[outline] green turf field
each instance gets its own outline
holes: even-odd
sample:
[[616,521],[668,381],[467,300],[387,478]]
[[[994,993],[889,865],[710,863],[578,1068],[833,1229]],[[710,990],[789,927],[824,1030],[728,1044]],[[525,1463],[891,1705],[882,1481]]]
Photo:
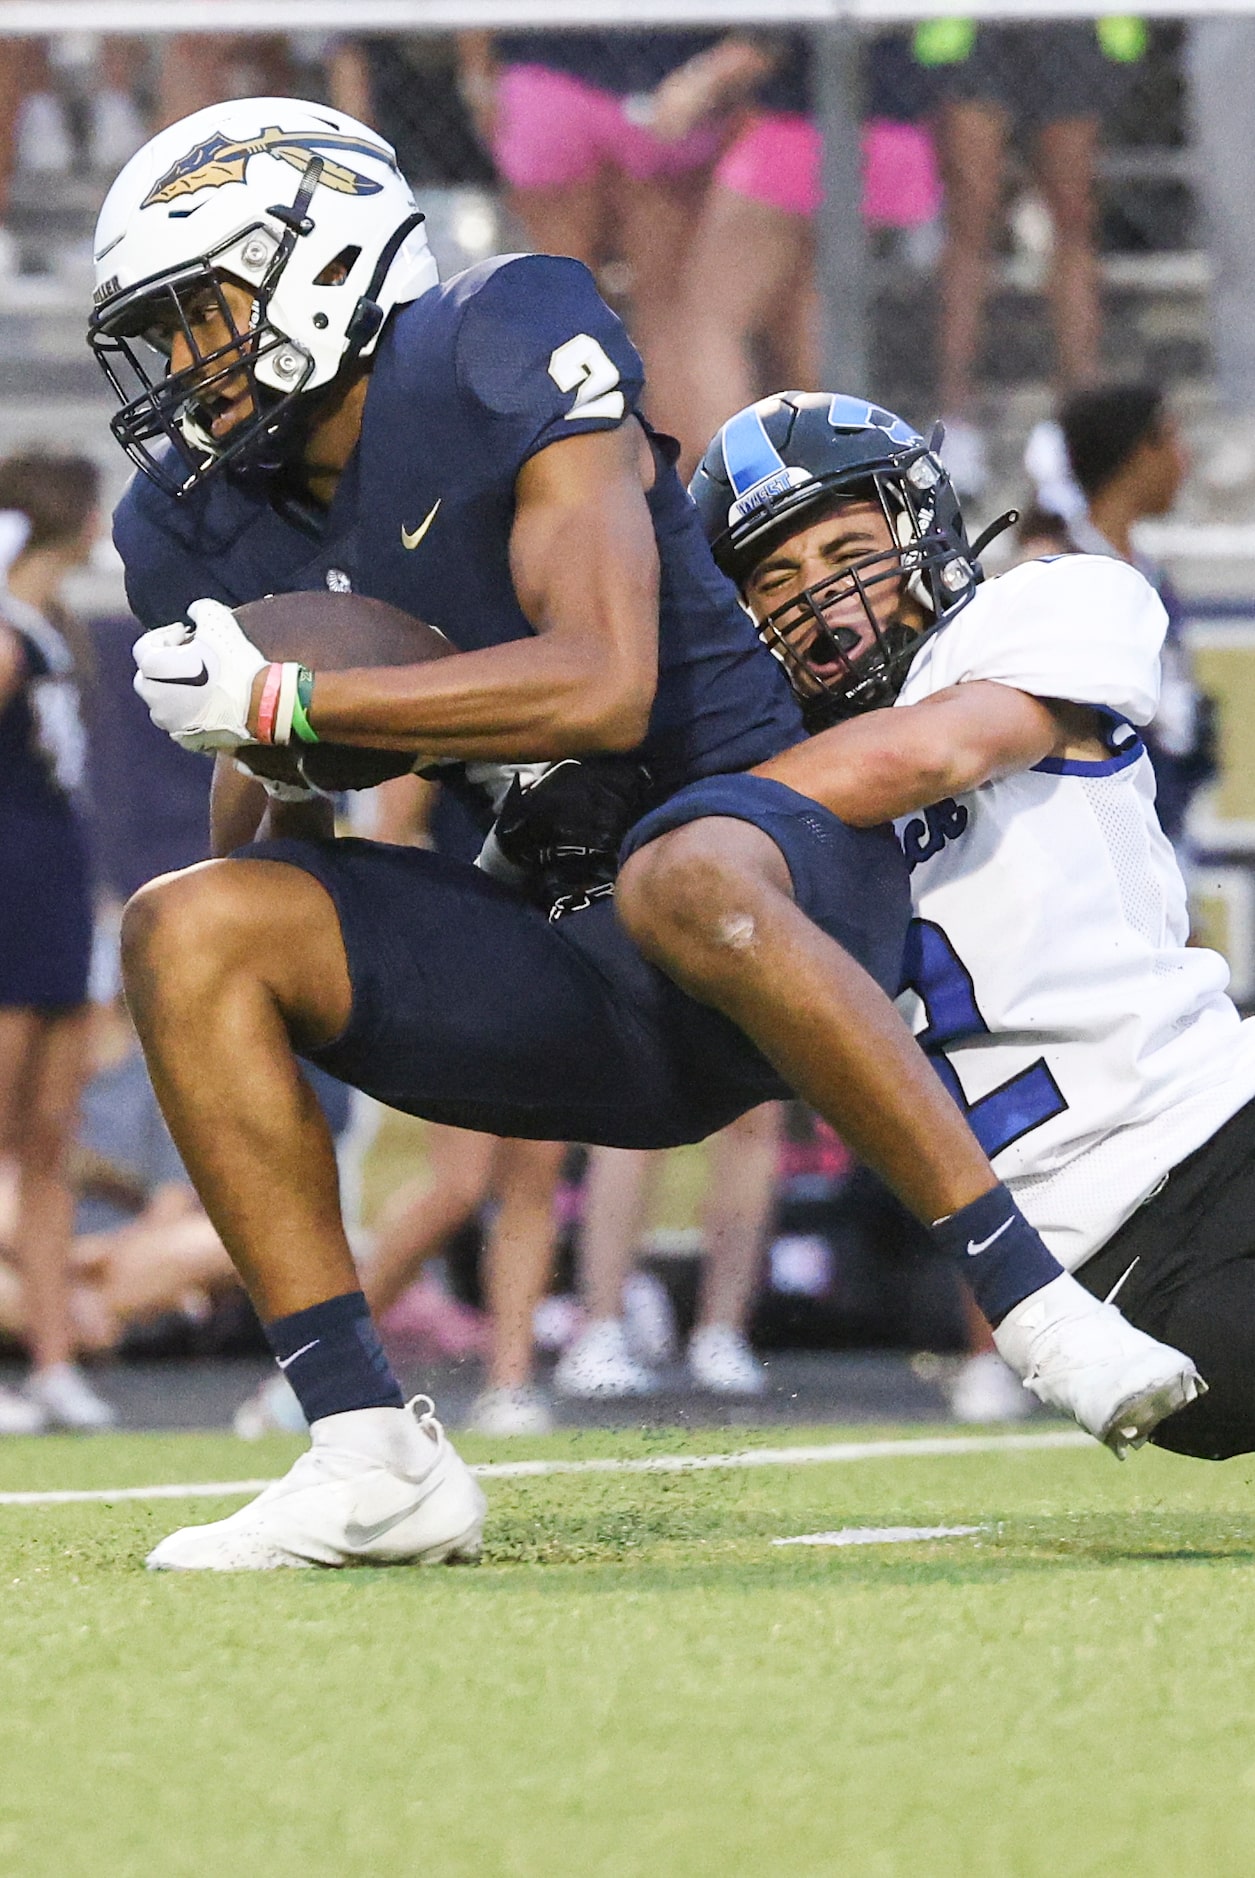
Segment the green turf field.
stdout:
[[[490,1545],[479,1569],[189,1578],[143,1574],[143,1550],[174,1525],[230,1510],[225,1500],[0,1506],[0,1871],[8,1878],[246,1878],[603,1878],[1087,1878],[1244,1878],[1255,1866],[1255,1465],[1209,1467],[1146,1451],[1122,1468],[1095,1448],[875,1458],[734,1472],[583,1474],[491,1481]],[[6,1443],[0,1453],[0,1491],[235,1480],[281,1471],[294,1444],[244,1446],[225,1436],[138,1436]],[[570,1435],[524,1445],[461,1442],[469,1459],[708,1453],[728,1444],[705,1435]],[[974,1538],[842,1550],[771,1546],[771,1539],[839,1528],[979,1524]],[[749,1445],[889,1438],[912,1430],[771,1430]]]

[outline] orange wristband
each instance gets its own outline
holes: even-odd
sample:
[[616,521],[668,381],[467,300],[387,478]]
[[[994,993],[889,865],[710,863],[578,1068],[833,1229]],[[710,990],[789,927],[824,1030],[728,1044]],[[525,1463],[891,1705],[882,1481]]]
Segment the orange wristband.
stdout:
[[258,707],[258,739],[264,743],[272,743],[274,739],[275,721],[279,703],[283,672],[282,663],[271,663],[267,668]]

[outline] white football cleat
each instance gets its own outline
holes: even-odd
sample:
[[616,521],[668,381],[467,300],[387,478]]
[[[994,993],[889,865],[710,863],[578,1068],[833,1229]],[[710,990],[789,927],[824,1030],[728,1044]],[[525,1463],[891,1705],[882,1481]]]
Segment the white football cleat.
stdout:
[[311,1445],[282,1479],[271,1484],[258,1498],[224,1520],[176,1531],[156,1547],[145,1562],[151,1570],[265,1570],[288,1567],[447,1563],[473,1559],[479,1552],[486,1505],[483,1493],[446,1438],[429,1397],[418,1396],[405,1409],[370,1408],[324,1417],[311,1425]]
[[651,1371],[635,1360],[630,1351],[623,1322],[615,1317],[591,1322],[567,1349],[554,1371],[553,1386],[561,1396],[586,1399],[615,1399],[650,1394],[657,1386],[657,1379]]
[[698,1389],[721,1396],[758,1397],[766,1392],[767,1381],[765,1371],[742,1332],[733,1325],[716,1323],[698,1327],[693,1331],[688,1345],[687,1360],[691,1379]]
[[1188,1357],[1133,1327],[1115,1305],[1098,1301],[1066,1272],[1016,1306],[992,1334],[1001,1356],[1023,1380],[1023,1385],[1048,1406],[1062,1410],[1121,1459],[1145,1442],[1160,1422],[1204,1393],[1207,1386]]

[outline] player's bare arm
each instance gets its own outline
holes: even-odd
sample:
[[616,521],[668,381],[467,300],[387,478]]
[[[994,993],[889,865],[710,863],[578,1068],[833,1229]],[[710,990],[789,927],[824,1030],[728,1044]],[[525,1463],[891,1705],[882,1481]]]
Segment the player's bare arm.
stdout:
[[1042,700],[1014,687],[979,680],[950,687],[915,705],[870,714],[830,728],[759,766],[755,773],[780,781],[817,801],[853,826],[872,827],[1029,767],[1048,757],[1099,760],[1108,753],[1097,735],[1093,711],[1063,702]]
[[216,758],[210,796],[210,852],[215,858],[229,855],[256,839],[270,837],[327,838],[335,831],[332,800],[311,790],[306,793],[293,789],[291,801],[268,794],[260,779],[243,771],[232,756],[222,755]]
[[[510,539],[510,565],[518,600],[536,635],[422,666],[317,673],[309,720],[320,737],[340,743],[479,759],[539,760],[636,747],[646,732],[657,674],[658,558],[645,494],[654,473],[650,449],[639,426],[630,422],[613,431],[571,437],[541,451],[524,465],[516,483],[516,512]],[[256,729],[261,677],[255,683],[251,728]]]

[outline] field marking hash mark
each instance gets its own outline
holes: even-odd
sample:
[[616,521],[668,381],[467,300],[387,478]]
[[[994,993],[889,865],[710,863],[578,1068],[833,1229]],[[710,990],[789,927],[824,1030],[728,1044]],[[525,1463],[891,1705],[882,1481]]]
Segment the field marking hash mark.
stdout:
[[770,1542],[773,1547],[797,1546],[840,1547],[910,1543],[974,1535],[987,1530],[985,1526],[962,1525],[958,1526],[873,1528],[854,1528],[774,1539]]

